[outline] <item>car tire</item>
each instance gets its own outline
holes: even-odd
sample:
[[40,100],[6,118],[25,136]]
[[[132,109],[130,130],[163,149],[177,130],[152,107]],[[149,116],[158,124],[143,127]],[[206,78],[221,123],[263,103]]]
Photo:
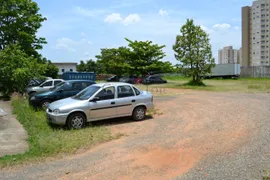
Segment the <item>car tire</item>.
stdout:
[[136,107],[133,111],[132,116],[133,120],[138,121],[140,121],[144,119],[146,114],[146,108],[142,106],[138,106],[140,107]]
[[66,124],[68,129],[79,129],[84,128],[86,123],[86,119],[84,115],[81,113],[76,113],[72,114],[68,117],[67,122]]
[[44,100],[42,100],[40,104],[41,108],[45,110],[46,110],[51,102],[50,100],[46,99]]

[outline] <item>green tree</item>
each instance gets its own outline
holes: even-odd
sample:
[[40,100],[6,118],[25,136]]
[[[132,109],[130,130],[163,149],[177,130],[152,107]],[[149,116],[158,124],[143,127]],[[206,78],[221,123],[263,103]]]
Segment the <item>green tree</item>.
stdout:
[[191,83],[197,85],[202,84],[201,77],[206,74],[211,72],[211,68],[215,66],[215,62],[212,56],[212,52],[210,43],[209,36],[200,26],[195,26],[193,19],[188,19],[185,25],[183,25],[180,31],[180,35],[177,35],[175,44],[173,45],[173,49],[175,52],[175,56],[178,61],[180,61],[182,66],[185,70],[186,75],[193,77]]
[[25,52],[21,51],[20,46],[16,45],[8,45],[4,50],[0,51],[0,83],[1,87],[0,92],[1,92],[5,95],[9,95],[13,92],[18,92],[23,93],[30,79],[34,77],[39,77],[46,72],[46,65],[44,64],[39,63],[38,60],[33,57],[34,56],[29,57]]
[[130,72],[131,66],[132,65],[128,64],[128,60],[130,57],[130,49],[125,47],[118,47],[120,48],[102,49],[101,50],[101,54],[96,56],[98,62],[100,67],[102,67],[105,72],[114,74],[120,76],[121,76]]
[[80,61],[80,63],[77,67],[77,71],[80,72],[96,72],[97,68],[97,63],[93,60],[91,59],[85,62],[87,63],[84,63],[84,61]]
[[43,16],[37,12],[39,12],[39,8],[37,4],[31,0],[1,0],[0,3],[0,51],[6,48],[10,44],[19,44],[23,52],[24,52],[30,56],[41,57],[36,50],[42,49],[42,44],[46,43],[45,38],[37,38],[36,34],[38,30],[42,25],[42,22],[46,20]]
[[160,60],[161,60],[166,56],[162,49],[166,46],[165,45],[161,46],[152,43],[152,41],[132,41],[126,38],[126,39],[129,43],[128,47],[129,46],[131,50],[129,54],[128,63],[132,68],[131,69],[131,73],[134,74],[140,75],[144,75],[150,72],[154,72],[158,71],[163,68],[159,65],[163,65]]
[[46,64],[46,70],[44,76],[53,78],[57,78],[58,76],[59,69],[58,68],[56,65],[52,64],[50,60],[48,60]]

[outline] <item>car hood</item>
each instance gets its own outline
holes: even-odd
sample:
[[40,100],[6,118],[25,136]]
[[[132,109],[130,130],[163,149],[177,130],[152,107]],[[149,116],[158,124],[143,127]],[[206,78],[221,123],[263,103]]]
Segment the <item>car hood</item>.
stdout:
[[28,91],[37,90],[38,89],[42,89],[42,87],[36,86],[32,87],[27,88]]
[[84,101],[80,100],[74,99],[70,97],[68,98],[67,98],[60,100],[54,102],[50,104],[48,108],[52,110],[57,109],[64,109],[72,107],[76,107],[78,104],[78,106],[82,104],[81,103]]

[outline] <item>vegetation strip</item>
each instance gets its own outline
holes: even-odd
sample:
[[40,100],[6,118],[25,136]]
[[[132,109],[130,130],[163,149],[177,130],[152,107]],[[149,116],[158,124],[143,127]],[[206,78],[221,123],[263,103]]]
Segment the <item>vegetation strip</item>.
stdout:
[[56,127],[52,127],[46,123],[46,116],[44,111],[36,111],[30,108],[26,100],[18,96],[12,96],[12,104],[14,108],[14,112],[16,115],[18,120],[24,127],[28,134],[29,151],[23,154],[7,156],[0,158],[0,167],[4,167],[19,164],[26,162],[33,161],[38,161],[47,157],[53,157],[57,155],[69,154],[74,153],[79,149],[89,148],[90,146],[98,143],[107,141],[115,139],[120,137],[119,133],[113,137],[110,132],[106,127],[102,126],[92,126],[84,129],[78,130],[71,130],[69,131],[62,128]]

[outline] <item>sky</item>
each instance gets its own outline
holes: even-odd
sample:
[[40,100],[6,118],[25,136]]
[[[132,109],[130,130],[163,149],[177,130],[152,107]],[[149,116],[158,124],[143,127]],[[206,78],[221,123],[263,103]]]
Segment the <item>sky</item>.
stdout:
[[180,33],[181,26],[186,22],[187,18],[193,18],[196,25],[200,25],[209,35],[212,47],[213,55],[218,63],[218,49],[227,46],[232,46],[236,49],[241,48],[241,7],[253,4],[251,0],[166,0],[70,0],[35,0],[38,4],[40,9],[40,13],[47,18],[38,32],[38,37],[45,37],[48,43],[43,46],[42,55],[54,62],[79,62],[83,60],[95,59],[95,55],[99,54],[101,48],[116,48],[120,46],[127,46],[126,38],[133,40],[150,40],[154,43],[167,46],[162,50],[167,54],[163,61],[169,61],[174,64],[178,63],[174,57],[174,53],[172,47],[175,42],[176,35]]

